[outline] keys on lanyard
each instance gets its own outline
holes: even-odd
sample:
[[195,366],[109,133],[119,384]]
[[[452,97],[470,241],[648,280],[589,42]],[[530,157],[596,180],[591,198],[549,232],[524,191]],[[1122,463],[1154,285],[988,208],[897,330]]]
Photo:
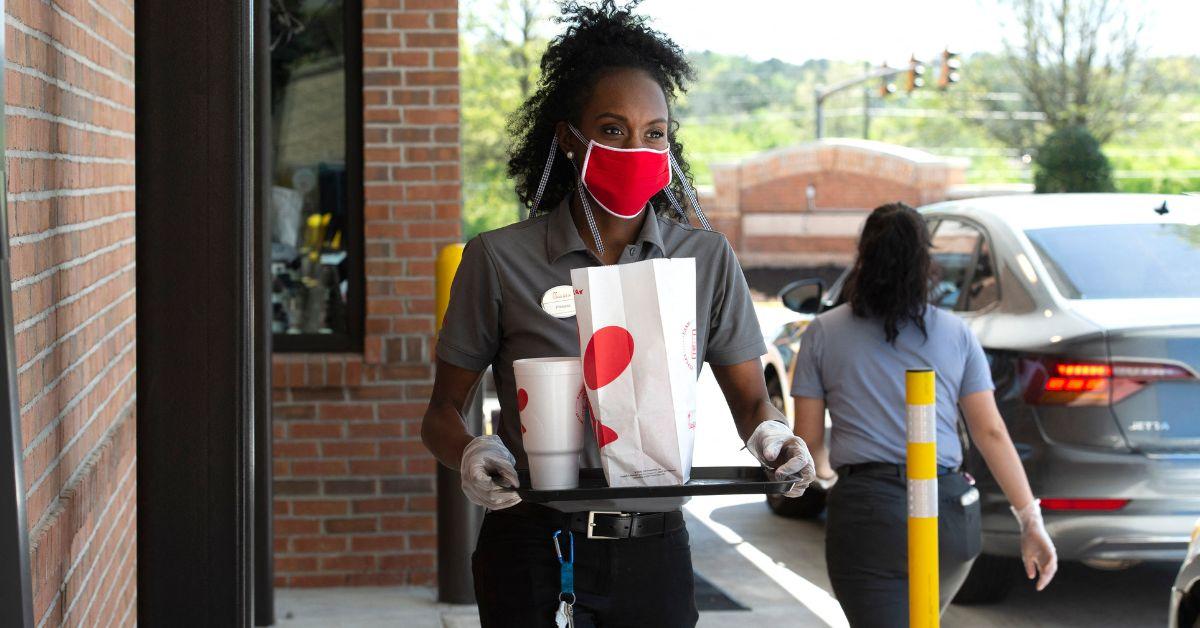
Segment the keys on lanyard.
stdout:
[[573,608],[576,598],[574,591],[574,574],[573,567],[575,551],[573,533],[567,530],[570,551],[569,557],[565,559],[559,540],[562,530],[556,530],[552,537],[557,557],[560,564],[560,584],[559,605],[555,617],[557,628],[574,628]]

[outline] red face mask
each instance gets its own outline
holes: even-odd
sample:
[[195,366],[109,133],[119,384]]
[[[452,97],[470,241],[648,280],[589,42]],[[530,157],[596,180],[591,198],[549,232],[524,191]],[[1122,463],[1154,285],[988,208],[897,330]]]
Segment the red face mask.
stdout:
[[615,216],[626,219],[636,218],[646,206],[651,197],[671,183],[671,172],[668,149],[656,150],[646,148],[628,149],[613,148],[587,139],[576,129],[569,125],[572,131],[580,141],[587,141],[588,147],[584,159],[580,176],[585,188],[604,210]]

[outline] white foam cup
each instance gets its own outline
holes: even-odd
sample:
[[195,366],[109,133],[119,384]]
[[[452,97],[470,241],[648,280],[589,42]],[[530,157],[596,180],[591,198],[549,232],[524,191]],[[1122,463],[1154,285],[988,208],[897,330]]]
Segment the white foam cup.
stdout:
[[523,444],[529,463],[531,487],[536,490],[554,490],[577,488],[579,479],[579,458],[584,442],[584,421],[579,408],[583,382],[581,360],[577,357],[525,358],[514,361],[513,366],[518,393],[518,404]]

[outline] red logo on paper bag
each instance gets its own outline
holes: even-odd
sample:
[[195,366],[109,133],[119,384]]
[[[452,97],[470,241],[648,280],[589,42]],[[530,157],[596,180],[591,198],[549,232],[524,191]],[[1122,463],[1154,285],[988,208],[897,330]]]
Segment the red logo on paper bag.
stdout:
[[690,369],[695,369],[697,352],[697,331],[695,325],[690,321],[683,326],[682,335],[683,359]]
[[584,379],[588,388],[596,390],[610,383],[623,373],[630,363],[634,352],[634,341],[632,335],[624,328],[617,326],[609,326],[597,330],[592,336],[585,349],[583,359]]
[[581,390],[582,400],[587,412],[592,416],[592,429],[597,442],[598,448],[602,448],[608,444],[618,439],[618,434],[610,428],[602,424],[597,413],[592,410],[589,399],[586,395],[585,391]]
[[618,434],[613,430],[594,420],[593,424],[595,428],[595,434],[599,448],[602,448],[619,438]]

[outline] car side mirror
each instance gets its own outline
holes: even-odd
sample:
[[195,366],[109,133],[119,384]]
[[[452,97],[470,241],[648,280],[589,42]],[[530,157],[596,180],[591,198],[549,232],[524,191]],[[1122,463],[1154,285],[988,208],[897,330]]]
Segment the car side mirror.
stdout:
[[818,278],[809,278],[793,282],[784,287],[779,293],[779,297],[786,308],[801,314],[817,314],[821,306],[821,297],[824,292],[824,282]]

